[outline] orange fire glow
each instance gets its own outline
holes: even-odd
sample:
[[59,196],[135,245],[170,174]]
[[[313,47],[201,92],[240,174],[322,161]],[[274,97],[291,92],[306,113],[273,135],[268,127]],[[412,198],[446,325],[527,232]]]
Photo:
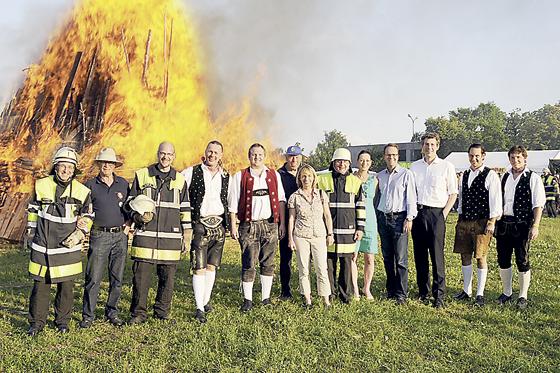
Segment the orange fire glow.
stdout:
[[[123,159],[125,164],[118,172],[126,177],[131,177],[134,170],[154,162],[158,144],[163,141],[172,141],[176,148],[175,167],[180,170],[199,161],[207,142],[216,138],[225,145],[224,162],[227,169],[233,172],[247,165],[246,150],[255,139],[256,124],[251,121],[250,99],[215,119],[211,115],[205,87],[205,69],[199,55],[200,48],[195,30],[183,6],[177,0],[83,0],[75,7],[66,23],[52,40],[38,64],[30,67],[16,109],[22,114],[24,123],[8,142],[0,156],[0,161],[14,162],[18,157],[32,158],[34,168],[49,169],[52,156],[58,147],[68,139],[59,135],[60,130],[55,127],[57,109],[63,99],[63,93],[77,53],[82,51],[82,58],[73,81],[70,96],[86,91],[91,61],[95,61],[95,70],[102,81],[110,81],[106,103],[102,130],[84,148],[80,162],[82,169],[92,171],[93,158],[101,147],[112,146]],[[29,191],[33,186],[30,174],[16,186],[17,191]],[[40,118],[32,118],[38,107],[42,108]],[[28,124],[35,120],[34,128]]]

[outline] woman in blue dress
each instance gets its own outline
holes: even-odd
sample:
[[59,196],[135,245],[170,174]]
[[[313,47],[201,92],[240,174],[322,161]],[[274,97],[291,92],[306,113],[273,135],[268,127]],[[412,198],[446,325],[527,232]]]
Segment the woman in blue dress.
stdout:
[[373,299],[370,289],[374,271],[374,256],[378,253],[377,224],[373,201],[376,188],[376,180],[375,175],[370,175],[369,170],[372,164],[372,154],[366,150],[362,150],[358,155],[358,170],[354,174],[363,181],[362,190],[364,194],[366,202],[366,222],[364,234],[361,240],[356,242],[356,250],[353,256],[352,265],[352,275],[354,291],[354,298],[359,300],[358,276],[357,259],[360,252],[364,254],[364,284],[362,291],[367,299]]

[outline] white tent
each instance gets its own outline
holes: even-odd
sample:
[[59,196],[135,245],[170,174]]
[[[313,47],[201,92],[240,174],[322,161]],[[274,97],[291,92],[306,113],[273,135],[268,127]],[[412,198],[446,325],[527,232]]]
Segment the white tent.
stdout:
[[[528,151],[527,163],[529,169],[541,175],[543,168],[549,167],[550,163],[556,163],[560,162],[560,150],[537,150],[533,151]],[[487,152],[484,164],[492,169],[505,170],[510,167],[507,152]],[[451,152],[445,159],[451,162],[455,167],[457,172],[464,171],[470,167],[470,165],[467,152]]]

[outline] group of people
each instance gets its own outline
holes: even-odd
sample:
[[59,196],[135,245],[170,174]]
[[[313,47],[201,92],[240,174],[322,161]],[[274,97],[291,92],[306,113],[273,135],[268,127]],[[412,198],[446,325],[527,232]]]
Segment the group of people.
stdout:
[[[262,306],[270,305],[276,250],[280,247],[281,300],[293,298],[290,286],[292,255],[296,255],[300,290],[306,307],[312,307],[310,263],[315,267],[318,295],[328,307],[337,296],[343,304],[360,297],[357,261],[360,251],[364,256],[363,295],[369,299],[379,238],[386,274],[387,297],[399,304],[406,303],[408,296],[408,234],[412,235],[419,299],[427,303],[432,295],[434,308],[443,308],[446,290],[444,253],[445,221],[458,196],[459,200],[454,252],[461,254],[464,289],[454,297],[464,301],[472,296],[472,257],[477,261],[477,290],[475,304],[484,306],[484,288],[488,271],[486,260],[491,237],[495,235],[503,292],[498,300],[501,305],[513,299],[511,258],[514,252],[519,274],[520,288],[517,305],[525,309],[530,278],[529,245],[537,236],[545,200],[542,178],[526,168],[527,151],[521,146],[513,146],[507,154],[512,167],[500,180],[495,172],[484,166],[485,150],[480,143],[469,147],[470,169],[457,181],[453,165],[437,156],[440,140],[438,134],[428,133],[422,137],[422,157],[407,169],[400,166],[398,145],[391,143],[384,147],[385,169],[374,176],[370,171],[373,154],[364,150],[357,156],[358,170],[353,174],[351,152],[345,148],[335,149],[328,171],[318,173],[310,165],[302,163],[302,150],[297,144],[287,148],[285,164],[277,171],[266,166],[266,150],[262,144],[252,144],[248,151],[249,166],[231,176],[222,167],[223,145],[217,141],[208,142],[201,163],[179,172],[172,167],[175,156],[174,146],[167,141],[159,145],[156,163],[136,171],[131,184],[115,173],[121,164],[112,148],[103,148],[95,159],[99,174],[83,184],[77,180],[78,155],[74,149],[65,146],[55,153],[51,175],[35,181],[35,192],[29,205],[27,239],[31,252],[29,271],[34,281],[29,303],[30,336],[42,332],[47,320],[50,286],[56,283],[55,324],[60,333],[68,332],[73,300],[73,283],[82,273],[82,241],[89,235],[82,313],[81,328],[89,328],[93,324],[101,280],[108,267],[109,288],[104,317],[115,326],[123,325],[118,308],[128,247],[128,231],[133,233],[130,254],[133,260],[132,295],[129,324],[140,324],[148,319],[147,302],[154,267],[159,281],[152,315],[159,320],[169,320],[176,271],[182,253],[189,253],[196,310],[193,317],[203,324],[212,310],[211,295],[221,261],[227,229],[241,247],[241,312],[250,312],[253,307],[253,288],[259,266]],[[430,260],[432,269],[432,280],[430,285]]]

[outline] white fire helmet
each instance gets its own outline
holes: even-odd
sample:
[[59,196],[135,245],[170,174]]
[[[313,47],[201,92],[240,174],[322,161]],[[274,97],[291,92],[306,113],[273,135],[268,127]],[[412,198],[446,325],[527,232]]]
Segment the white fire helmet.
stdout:
[[69,147],[61,147],[55,154],[52,162],[54,166],[55,165],[60,162],[68,162],[74,164],[77,168],[78,158],[76,151],[73,148]]
[[350,162],[351,162],[351,154],[349,150],[345,148],[339,148],[335,150],[332,157],[331,162],[337,160],[346,160]]
[[143,215],[148,212],[155,213],[156,205],[154,201],[150,198],[144,194],[140,194],[130,201],[129,205],[131,209],[138,213]]

